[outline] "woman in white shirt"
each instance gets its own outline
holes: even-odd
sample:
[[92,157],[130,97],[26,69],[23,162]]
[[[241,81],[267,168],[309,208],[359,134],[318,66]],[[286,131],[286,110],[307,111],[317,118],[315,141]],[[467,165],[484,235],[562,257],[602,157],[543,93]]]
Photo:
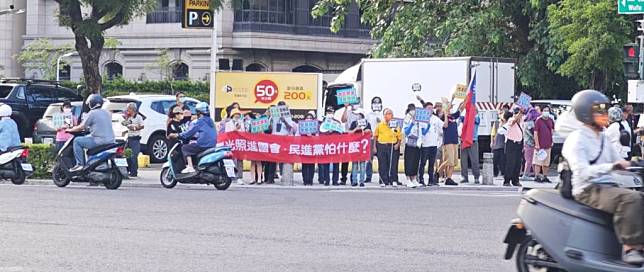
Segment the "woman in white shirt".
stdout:
[[610,108],[609,108],[608,112],[610,124],[606,130],[605,133],[609,141],[618,152],[623,159],[628,159],[631,149],[630,145],[631,139],[629,123],[625,121],[623,117],[624,117],[622,110],[619,107],[615,106]]

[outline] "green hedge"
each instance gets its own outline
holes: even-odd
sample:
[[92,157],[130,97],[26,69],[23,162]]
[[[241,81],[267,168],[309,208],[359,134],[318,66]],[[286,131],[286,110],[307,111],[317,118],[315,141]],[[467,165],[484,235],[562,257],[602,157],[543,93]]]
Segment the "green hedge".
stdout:
[[[31,163],[34,169],[34,174],[29,178],[36,179],[52,179],[51,171],[53,168],[55,162],[56,152],[55,146],[50,144],[29,144],[24,146],[29,147],[29,155],[27,159],[28,162]],[[129,148],[124,151],[124,155],[127,159],[132,154]]]
[[[209,101],[209,81],[183,81],[185,80],[173,81],[166,80],[160,81],[145,81],[139,82],[126,80],[121,78],[118,78],[113,80],[105,80],[103,83],[103,95],[106,96],[123,95],[121,94],[136,93],[143,94],[147,93],[162,94],[173,94],[180,90],[189,96],[202,101]],[[61,83],[63,86],[74,89],[79,85],[83,85],[83,82],[76,82],[66,81]]]
[[29,148],[29,155],[27,159],[28,162],[31,163],[34,169],[34,173],[30,178],[43,179],[51,179],[51,170],[53,167],[56,154],[55,146],[50,144],[30,144],[25,146]]

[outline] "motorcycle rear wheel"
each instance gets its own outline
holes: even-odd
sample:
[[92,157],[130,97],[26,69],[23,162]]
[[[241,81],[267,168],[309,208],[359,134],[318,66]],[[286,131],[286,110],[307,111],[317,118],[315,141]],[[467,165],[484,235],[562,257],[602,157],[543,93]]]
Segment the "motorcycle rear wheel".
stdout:
[[215,181],[213,184],[217,190],[227,190],[230,186],[232,184],[232,180],[230,177],[226,176],[222,176],[221,179]]
[[119,188],[122,182],[123,178],[118,168],[113,168],[111,171],[110,175],[110,179],[109,181],[104,183],[105,188],[110,190],[114,190]]

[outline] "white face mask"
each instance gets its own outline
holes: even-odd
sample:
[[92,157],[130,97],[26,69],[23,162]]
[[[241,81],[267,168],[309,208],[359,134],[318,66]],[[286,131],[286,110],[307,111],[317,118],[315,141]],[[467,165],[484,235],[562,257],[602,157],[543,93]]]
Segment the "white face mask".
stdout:
[[334,115],[332,114],[326,114],[326,117],[329,118],[333,118]]
[[415,115],[416,110],[415,112],[415,110],[411,110],[410,112],[409,110],[409,115],[413,115],[411,116]]
[[66,113],[71,113],[72,111],[72,109],[70,108],[63,108],[63,112]]
[[550,112],[546,111],[542,112],[543,119],[544,118],[549,118],[550,116]]

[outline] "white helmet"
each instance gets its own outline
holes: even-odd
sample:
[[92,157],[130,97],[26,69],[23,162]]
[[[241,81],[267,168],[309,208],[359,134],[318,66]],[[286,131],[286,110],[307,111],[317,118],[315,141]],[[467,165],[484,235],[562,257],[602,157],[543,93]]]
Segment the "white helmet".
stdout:
[[12,114],[12,107],[7,104],[0,104],[0,117],[10,117]]

